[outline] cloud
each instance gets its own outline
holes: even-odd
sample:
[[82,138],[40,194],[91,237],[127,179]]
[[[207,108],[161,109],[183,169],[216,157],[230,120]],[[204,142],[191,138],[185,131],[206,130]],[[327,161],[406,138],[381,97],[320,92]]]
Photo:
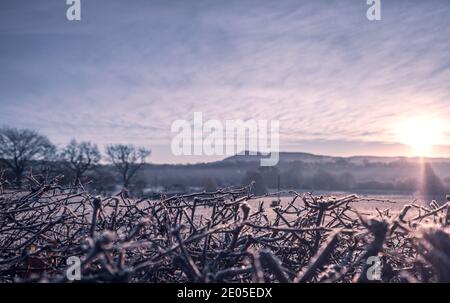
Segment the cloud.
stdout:
[[[118,141],[149,145],[169,146],[171,137],[170,126],[175,119],[192,119],[193,111],[202,111],[206,119],[280,119],[282,144],[291,146],[303,141],[329,142],[327,153],[339,142],[395,142],[392,126],[405,117],[427,114],[447,119],[450,115],[450,40],[450,8],[447,1],[407,1],[383,2],[381,22],[369,22],[365,17],[366,1],[230,1],[224,2],[196,1],[189,3],[182,1],[135,1],[131,4],[120,1],[83,1],[81,23],[66,22],[63,1],[35,2],[5,0],[0,5],[0,68],[0,117],[1,124],[39,129],[61,145],[73,137],[94,140],[101,144]],[[167,153],[152,154],[163,161]]]

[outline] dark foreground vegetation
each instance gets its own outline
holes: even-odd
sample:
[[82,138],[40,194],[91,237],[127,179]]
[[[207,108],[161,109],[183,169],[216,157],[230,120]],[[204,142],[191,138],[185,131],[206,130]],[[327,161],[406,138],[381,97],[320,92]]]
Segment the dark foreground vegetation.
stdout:
[[294,192],[291,202],[273,208],[263,203],[258,204],[259,198],[251,195],[251,185],[243,188],[227,188],[211,192],[160,198],[156,200],[131,200],[122,194],[111,197],[93,197],[81,187],[62,188],[55,179],[43,183],[30,176],[31,190],[7,190],[0,186],[0,282],[69,282],[66,273],[68,257],[75,256],[81,258],[81,282],[360,282],[371,282],[374,263],[367,262],[371,256],[378,256],[381,260],[380,274],[382,282],[450,282],[450,237],[449,230],[450,212],[449,203],[439,207],[434,201],[428,208],[411,203],[396,213],[383,209],[370,216],[358,212],[355,206],[363,200],[354,195],[339,198],[314,196]]

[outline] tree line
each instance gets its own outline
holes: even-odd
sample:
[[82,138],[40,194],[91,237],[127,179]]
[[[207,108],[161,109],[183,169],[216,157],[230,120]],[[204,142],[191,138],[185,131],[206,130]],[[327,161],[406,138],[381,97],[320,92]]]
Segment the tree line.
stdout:
[[[97,192],[108,194],[117,189],[117,185],[122,185],[132,196],[140,196],[150,189],[157,192],[163,188],[166,192],[177,191],[203,190],[214,191],[221,187],[254,184],[251,191],[255,194],[264,194],[277,188],[314,191],[321,190],[384,192],[397,192],[412,194],[419,191],[424,194],[441,197],[450,191],[450,180],[438,177],[430,163],[421,164],[420,175],[417,163],[397,162],[393,164],[373,163],[366,163],[358,166],[341,160],[327,163],[281,162],[276,167],[259,167],[258,163],[250,164],[246,162],[228,163],[224,161],[215,163],[188,165],[144,165],[151,151],[142,147],[124,144],[106,144],[103,154],[95,143],[87,142],[80,142],[74,139],[60,150],[45,136],[34,130],[0,127],[0,179],[6,179],[12,185],[20,187],[23,180],[29,180],[27,171],[32,171],[34,177],[65,176],[59,179],[61,185],[82,185]],[[386,169],[392,178],[386,180]]]
[[79,185],[83,177],[87,172],[91,170],[103,160],[112,165],[120,177],[122,185],[126,190],[129,186],[131,181],[150,155],[151,151],[144,147],[136,146],[129,144],[112,144],[106,145],[103,156],[97,145],[88,141],[79,142],[75,139],[72,139],[69,144],[59,150],[46,136],[34,130],[4,127],[0,129],[0,162],[12,175],[14,179],[13,182],[17,187],[21,187],[23,178],[26,171],[31,168],[33,163],[38,162],[46,163],[55,162],[61,163],[65,168],[72,172],[74,185]]

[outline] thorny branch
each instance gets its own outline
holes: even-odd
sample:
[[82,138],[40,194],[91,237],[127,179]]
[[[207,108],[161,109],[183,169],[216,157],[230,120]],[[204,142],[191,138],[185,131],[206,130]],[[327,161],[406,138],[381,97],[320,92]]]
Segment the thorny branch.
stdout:
[[290,191],[291,199],[274,208],[264,206],[264,197],[251,196],[249,187],[224,189],[213,192],[205,192],[152,200],[148,199],[132,200],[121,194],[111,197],[93,197],[80,186],[75,188],[60,188],[57,178],[47,183],[36,183],[32,191],[9,190],[0,176],[0,282],[24,282],[35,281],[66,282],[67,257],[78,256],[81,260],[81,279],[85,282],[350,282],[370,282],[367,273],[371,265],[366,263],[369,256],[379,256],[382,261],[382,282],[450,282],[450,266],[449,203],[439,206],[432,204],[429,208],[411,203],[398,213],[377,210],[371,218],[360,213],[354,205],[365,200],[353,195],[341,198],[331,197],[319,197]]

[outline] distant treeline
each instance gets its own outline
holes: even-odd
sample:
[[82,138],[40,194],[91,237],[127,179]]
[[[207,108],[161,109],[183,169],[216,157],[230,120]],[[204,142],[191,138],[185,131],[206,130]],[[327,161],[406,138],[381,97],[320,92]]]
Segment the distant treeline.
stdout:
[[[318,163],[309,163],[301,161],[285,162],[281,160],[276,167],[260,167],[258,161],[231,161],[226,160],[214,163],[187,165],[144,165],[141,175],[154,186],[162,186],[167,187],[174,184],[186,187],[190,186],[207,188],[211,190],[232,185],[245,185],[255,181],[254,193],[263,194],[271,190],[276,190],[279,184],[281,190],[300,190],[317,191],[321,190],[336,191],[351,191],[373,193],[397,193],[412,194],[416,192],[428,195],[445,197],[444,193],[450,192],[450,183],[448,178],[441,178],[435,171],[435,166],[442,170],[442,165],[429,163],[421,164],[402,161],[385,164],[362,164],[326,162]],[[450,168],[450,164],[443,164],[444,167]]]
[[423,194],[440,196],[450,192],[450,162],[442,162],[424,163],[402,159],[385,162],[376,162],[365,159],[356,162],[343,158],[325,157],[299,153],[294,156],[281,156],[278,165],[273,167],[260,167],[258,159],[251,156],[236,156],[218,162],[186,165],[162,165],[145,163],[151,151],[142,147],[124,144],[107,145],[102,153],[95,143],[72,140],[65,148],[57,149],[48,138],[33,130],[6,128],[1,128],[0,133],[0,178],[6,181],[11,186],[27,186],[31,174],[36,178],[52,178],[59,176],[61,184],[70,186],[80,183],[91,191],[102,193],[110,193],[126,188],[129,193],[135,196],[164,193],[178,193],[207,190],[212,191],[222,187],[244,185],[254,182],[253,193],[262,194],[278,189],[311,190],[363,191],[371,193],[397,192],[411,194],[419,191]]
[[[2,186],[8,185],[18,187],[24,186],[24,180],[29,185],[38,182],[40,178],[59,178],[62,184],[71,184],[75,186],[85,184],[99,191],[111,191],[119,184],[126,189],[130,189],[135,182],[136,173],[141,169],[151,152],[147,148],[126,144],[112,144],[106,146],[103,155],[95,143],[87,142],[78,142],[73,138],[67,146],[57,150],[55,145],[45,136],[33,130],[4,127],[0,129],[0,179]],[[109,166],[106,170],[99,164],[103,157]]]

